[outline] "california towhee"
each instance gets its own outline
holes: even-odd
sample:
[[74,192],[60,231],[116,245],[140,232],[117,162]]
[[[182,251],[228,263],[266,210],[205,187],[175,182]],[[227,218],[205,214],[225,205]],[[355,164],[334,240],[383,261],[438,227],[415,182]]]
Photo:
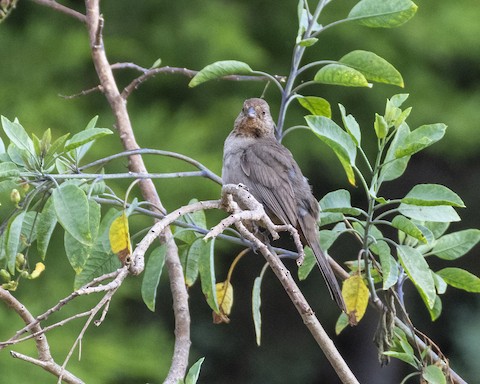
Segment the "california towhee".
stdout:
[[242,184],[246,186],[251,194],[263,205],[266,212],[273,222],[277,224],[290,224],[297,229],[304,245],[308,245],[312,249],[332,297],[341,309],[345,311],[345,304],[337,281],[326,257],[320,247],[317,223],[319,208],[317,201],[313,195],[310,186],[293,157],[290,151],[278,142],[274,134],[275,126],[271,116],[269,106],[263,99],[253,98],[245,101],[242,109],[235,121],[234,128],[225,141],[224,148],[222,176],[224,184]]

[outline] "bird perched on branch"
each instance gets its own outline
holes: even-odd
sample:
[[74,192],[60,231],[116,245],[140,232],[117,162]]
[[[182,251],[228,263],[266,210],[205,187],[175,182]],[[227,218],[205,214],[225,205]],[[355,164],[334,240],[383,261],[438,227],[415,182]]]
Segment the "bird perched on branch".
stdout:
[[331,295],[341,309],[345,312],[345,304],[337,281],[326,256],[320,248],[317,221],[319,213],[319,207],[317,201],[313,195],[309,184],[289,150],[278,142],[275,136],[275,126],[271,116],[269,106],[265,100],[257,98],[245,100],[243,107],[234,124],[234,128],[225,141],[224,148],[222,176],[224,184],[242,184],[246,186],[251,194],[263,205],[267,214],[275,224],[289,224],[297,229],[304,245],[308,245],[313,251],[318,265],[329,289]]

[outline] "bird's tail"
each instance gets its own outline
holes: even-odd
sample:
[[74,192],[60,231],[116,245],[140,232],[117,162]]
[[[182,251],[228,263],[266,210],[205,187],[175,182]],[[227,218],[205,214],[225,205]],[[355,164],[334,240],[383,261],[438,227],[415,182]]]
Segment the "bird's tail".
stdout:
[[345,303],[338,282],[330,265],[327,257],[321,249],[318,240],[314,241],[309,241],[307,238],[307,241],[312,249],[321,272],[328,288],[331,296],[334,301],[335,301],[342,311],[346,312]]

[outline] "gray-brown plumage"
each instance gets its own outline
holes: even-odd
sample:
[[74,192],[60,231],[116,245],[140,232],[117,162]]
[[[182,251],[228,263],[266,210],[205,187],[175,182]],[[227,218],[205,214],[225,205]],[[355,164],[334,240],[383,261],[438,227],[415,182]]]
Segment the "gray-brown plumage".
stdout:
[[234,128],[225,141],[224,150],[222,176],[224,184],[244,184],[255,198],[263,205],[268,216],[277,224],[290,224],[297,228],[304,244],[310,246],[315,256],[319,267],[326,282],[332,297],[343,311],[345,306],[338,283],[326,257],[320,247],[317,223],[319,209],[317,201],[313,195],[310,186],[289,150],[279,143],[275,137],[274,130],[275,126],[271,116],[268,104],[262,99],[254,98],[245,101],[242,110],[235,121]]

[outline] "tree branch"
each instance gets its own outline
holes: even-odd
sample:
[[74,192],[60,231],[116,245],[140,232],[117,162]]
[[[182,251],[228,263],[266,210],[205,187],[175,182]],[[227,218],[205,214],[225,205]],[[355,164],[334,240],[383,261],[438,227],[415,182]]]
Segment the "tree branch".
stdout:
[[[100,14],[99,0],[86,0],[86,16],[93,62],[104,94],[111,107],[122,144],[126,150],[138,150],[139,146],[136,141],[124,98],[119,91],[104,49],[102,35],[102,28],[103,20]],[[188,364],[188,360],[191,342],[190,337],[190,318],[188,300],[188,295],[184,281],[183,270],[180,261],[177,248],[170,228],[166,228],[163,234],[163,240],[167,245],[166,264],[169,276],[172,295],[175,320],[175,344],[171,367],[164,383],[175,383],[184,378]],[[143,179],[139,184],[143,197],[154,206],[164,209],[153,183],[150,179]],[[142,157],[138,155],[131,155],[129,159],[129,170],[138,173],[147,173]]]
[[54,10],[72,17],[85,24],[87,20],[85,15],[79,12],[60,4],[53,0],[31,0],[34,2],[41,5],[54,9]]
[[37,359],[27,356],[17,352],[11,351],[11,355],[15,358],[21,359],[42,367],[46,371],[51,373],[58,377],[63,376],[63,381],[70,384],[83,384],[81,380],[59,365],[55,363],[52,357],[47,339],[41,327],[31,313],[27,310],[25,306],[6,290],[0,287],[0,300],[3,301],[18,314],[27,325],[32,324],[31,329],[32,334],[35,334],[34,338],[39,358]]

